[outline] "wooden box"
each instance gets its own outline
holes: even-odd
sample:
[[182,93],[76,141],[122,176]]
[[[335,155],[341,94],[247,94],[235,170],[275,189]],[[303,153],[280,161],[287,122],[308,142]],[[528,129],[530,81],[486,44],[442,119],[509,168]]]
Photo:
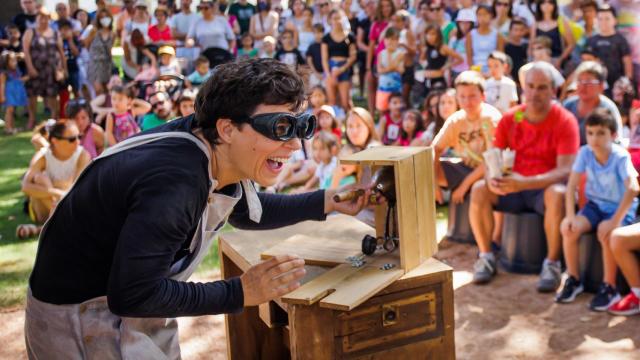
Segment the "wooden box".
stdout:
[[[432,256],[437,250],[436,227],[436,215],[434,191],[433,162],[433,149],[429,147],[402,147],[386,146],[371,148],[340,159],[340,163],[355,165],[375,169],[381,166],[390,166],[394,168],[399,234],[400,267],[406,271],[411,270]],[[384,231],[385,217],[385,209],[377,209],[376,214],[375,225],[377,236],[382,236]]]

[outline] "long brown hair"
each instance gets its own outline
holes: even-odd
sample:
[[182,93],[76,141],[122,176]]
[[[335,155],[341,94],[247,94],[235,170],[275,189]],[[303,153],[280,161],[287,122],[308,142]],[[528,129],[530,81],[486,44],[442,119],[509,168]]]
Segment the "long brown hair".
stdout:
[[[374,21],[389,21],[391,16],[396,12],[395,4],[394,4],[393,0],[384,0],[380,0],[376,8],[376,12],[375,14]],[[392,9],[389,18],[385,19],[382,10],[382,2],[386,1],[390,3]]]

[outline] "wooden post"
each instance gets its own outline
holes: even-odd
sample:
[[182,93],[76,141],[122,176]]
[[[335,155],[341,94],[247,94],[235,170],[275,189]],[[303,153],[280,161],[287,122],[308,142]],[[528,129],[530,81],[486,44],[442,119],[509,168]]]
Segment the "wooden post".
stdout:
[[320,308],[317,303],[310,306],[293,304],[289,306],[290,349],[292,359],[307,360],[325,360],[334,359],[334,347],[333,310]]

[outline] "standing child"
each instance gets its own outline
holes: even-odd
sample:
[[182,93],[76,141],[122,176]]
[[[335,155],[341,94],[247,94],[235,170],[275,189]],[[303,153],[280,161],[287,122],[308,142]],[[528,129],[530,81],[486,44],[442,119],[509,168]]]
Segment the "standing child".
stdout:
[[493,51],[488,58],[488,65],[490,76],[486,82],[486,88],[485,92],[486,96],[486,102],[494,106],[503,113],[505,112],[518,103],[518,97],[516,84],[513,80],[505,76],[505,74],[508,64],[506,54],[499,51]]
[[322,84],[323,76],[322,56],[321,49],[322,39],[324,35],[324,26],[321,24],[314,24],[313,29],[314,41],[308,48],[305,55],[307,60],[307,63],[310,68],[311,72],[309,79],[309,86],[313,87],[314,86]]
[[280,39],[283,46],[275,53],[275,58],[281,62],[286,64],[294,70],[297,70],[299,66],[304,65],[305,61],[302,55],[298,49],[294,45],[294,32],[288,29],[281,33]]
[[[425,71],[425,85],[427,94],[434,89],[443,90],[447,88],[447,83],[445,77],[445,71],[452,66],[460,64],[463,62],[462,56],[454,51],[447,45],[443,43],[443,36],[440,27],[436,25],[429,25],[425,31],[425,46],[419,58],[423,61],[427,60]],[[449,64],[448,59],[453,57],[453,62]]]
[[339,141],[333,133],[323,131],[319,131],[314,137],[312,145],[314,159],[318,165],[317,166],[314,175],[296,192],[303,192],[311,190],[317,186],[321,189],[327,189],[331,187],[333,173],[338,164],[337,155],[339,151]]
[[411,109],[405,112],[403,116],[401,132],[400,136],[394,145],[401,146],[409,146],[413,140],[420,137],[424,131],[423,122],[422,118],[418,110]]
[[[58,25],[63,42],[63,49],[67,65],[68,76],[67,79],[67,86],[71,86],[75,98],[80,98],[80,70],[77,62],[77,58],[80,54],[80,42],[74,34],[71,22],[69,20],[63,19],[58,21]],[[66,105],[66,101],[62,101],[63,97],[61,93],[61,108]],[[68,92],[66,88],[62,92],[67,92],[66,99],[68,99]]]
[[389,110],[380,117],[379,128],[379,133],[384,145],[391,145],[399,138],[400,134],[402,119],[402,114],[405,107],[404,98],[401,93],[396,92],[391,94],[389,100]]
[[4,133],[12,135],[18,131],[15,127],[15,119],[16,107],[25,107],[27,104],[27,95],[24,83],[28,77],[23,75],[18,66],[18,60],[15,52],[9,51],[3,57],[4,70],[0,74],[0,104],[3,104],[5,108],[5,126]]
[[477,28],[472,30],[467,38],[466,47],[466,52],[467,60],[473,70],[476,67],[479,67],[475,70],[481,71],[484,75],[488,75],[488,67],[487,60],[490,53],[496,50],[503,51],[504,45],[504,39],[497,30],[491,26],[494,16],[493,10],[490,6],[484,5],[478,5],[476,12],[477,24]]
[[146,101],[139,99],[134,99],[134,93],[131,87],[114,86],[111,90],[111,101],[113,112],[107,115],[107,119],[105,133],[110,147],[123,140],[140,132],[140,128],[136,122],[134,117],[145,114],[151,110],[151,105]]
[[[597,231],[597,236],[602,245],[603,267],[604,272],[603,281],[598,292],[591,301],[590,308],[595,311],[605,311],[621,298],[615,287],[617,265],[612,252],[610,239],[612,231],[618,227],[628,225],[633,221],[638,203],[636,197],[638,193],[637,171],[633,167],[630,156],[625,149],[614,143],[617,127],[616,120],[608,109],[597,108],[585,120],[587,144],[581,147],[570,175],[566,193],[566,216],[561,225],[564,255],[567,268],[567,276],[561,291],[555,296],[558,303],[571,303],[584,289],[580,282],[578,244],[581,235],[591,231]],[[587,178],[585,192],[588,203],[575,215],[575,195],[581,176],[586,173]]]
[[399,48],[399,33],[394,27],[388,27],[384,34],[384,39],[385,49],[378,54],[377,63],[377,73],[379,74],[378,89],[376,93],[376,109],[383,113],[387,111],[389,107],[390,97],[392,93],[398,93],[402,91],[402,75],[404,68],[405,53],[403,49]]
[[524,20],[520,18],[513,18],[509,26],[509,32],[505,44],[505,52],[512,60],[511,72],[510,72],[512,79],[518,82],[518,71],[528,60],[528,43],[526,40],[525,35],[527,31],[527,28]]
[[466,51],[466,39],[474,26],[474,18],[470,16],[469,12],[459,12],[456,19],[456,29],[455,36],[452,37],[449,42],[449,47],[463,58],[462,62],[456,65],[452,65],[451,70],[451,81],[454,82],[457,75],[464,71],[469,70],[469,63],[467,62]]

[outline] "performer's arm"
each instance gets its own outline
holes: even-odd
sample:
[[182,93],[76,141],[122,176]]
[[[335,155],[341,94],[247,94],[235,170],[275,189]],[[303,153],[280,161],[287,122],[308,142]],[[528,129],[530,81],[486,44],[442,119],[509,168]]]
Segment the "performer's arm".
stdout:
[[262,217],[260,223],[256,223],[249,219],[249,212],[247,204],[246,197],[243,197],[236,206],[228,221],[235,227],[247,230],[266,230],[290,225],[307,220],[325,220],[326,216],[325,211],[325,194],[324,190],[319,190],[313,192],[294,195],[283,195],[279,194],[257,193],[262,205]]

